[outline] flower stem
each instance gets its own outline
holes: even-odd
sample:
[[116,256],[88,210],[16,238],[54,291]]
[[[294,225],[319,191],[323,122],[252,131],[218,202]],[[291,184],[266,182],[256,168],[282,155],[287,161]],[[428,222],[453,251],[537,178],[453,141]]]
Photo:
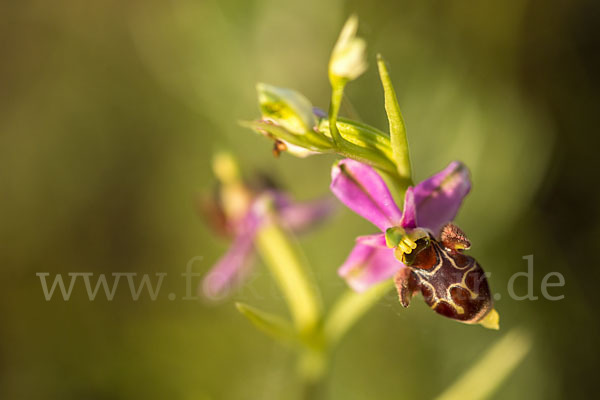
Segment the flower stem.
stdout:
[[329,110],[329,123],[331,135],[335,145],[341,147],[344,140],[341,136],[338,130],[337,125],[337,120],[343,97],[344,90],[346,82],[345,80],[341,80],[332,85],[331,100]]
[[325,338],[329,348],[333,348],[356,322],[385,295],[392,289],[393,285],[392,280],[388,280],[374,286],[362,293],[355,292],[349,289],[337,299],[325,321],[323,329]]
[[321,307],[316,286],[309,280],[307,272],[309,270],[298,246],[294,239],[273,221],[268,223],[260,229],[257,238],[257,247],[265,263],[270,270],[285,298],[297,330],[302,334],[313,332],[321,318]]

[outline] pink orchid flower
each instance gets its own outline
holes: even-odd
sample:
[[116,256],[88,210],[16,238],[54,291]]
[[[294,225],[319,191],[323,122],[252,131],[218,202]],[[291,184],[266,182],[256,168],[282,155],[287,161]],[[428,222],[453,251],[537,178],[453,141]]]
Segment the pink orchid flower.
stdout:
[[338,272],[354,290],[361,292],[380,282],[394,278],[402,305],[407,307],[413,294],[420,290],[427,304],[439,314],[467,323],[480,323],[486,327],[497,328],[499,315],[493,309],[489,287],[484,273],[475,259],[461,252],[471,246],[463,231],[451,223],[471,187],[468,169],[460,162],[453,162],[440,172],[414,186],[407,189],[404,202],[404,210],[400,211],[384,181],[372,167],[350,159],[343,159],[332,170],[331,190],[341,202],[379,228],[381,233],[357,237],[355,246]]

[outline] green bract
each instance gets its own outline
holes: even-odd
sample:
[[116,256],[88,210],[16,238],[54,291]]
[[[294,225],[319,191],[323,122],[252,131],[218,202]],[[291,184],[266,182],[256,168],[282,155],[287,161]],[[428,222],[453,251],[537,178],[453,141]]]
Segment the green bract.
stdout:
[[313,129],[317,122],[311,102],[301,94],[291,89],[282,88],[263,83],[258,83],[256,87],[257,88],[259,104],[263,119],[267,119],[272,120],[280,125],[290,132],[296,134],[304,134]]

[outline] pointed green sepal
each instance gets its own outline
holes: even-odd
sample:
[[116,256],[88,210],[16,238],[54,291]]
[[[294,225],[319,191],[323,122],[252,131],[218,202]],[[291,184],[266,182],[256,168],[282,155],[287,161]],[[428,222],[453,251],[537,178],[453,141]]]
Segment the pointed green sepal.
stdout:
[[388,119],[390,131],[390,138],[393,156],[399,175],[404,178],[410,179],[411,175],[411,169],[409,151],[405,126],[398,102],[385,62],[380,54],[377,58],[378,69],[384,92],[385,104],[385,108]]

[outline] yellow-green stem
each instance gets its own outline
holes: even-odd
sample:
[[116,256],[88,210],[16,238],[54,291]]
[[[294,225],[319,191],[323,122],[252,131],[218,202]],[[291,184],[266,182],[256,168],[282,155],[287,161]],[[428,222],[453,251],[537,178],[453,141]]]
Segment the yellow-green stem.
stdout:
[[392,280],[388,280],[374,286],[362,293],[358,293],[348,289],[335,303],[326,319],[323,329],[325,338],[330,348],[336,345],[339,341],[356,322],[386,294],[394,287]]
[[262,227],[259,231],[257,238],[257,247],[263,259],[283,294],[288,306],[295,325],[298,331],[302,333],[312,332],[321,318],[321,307],[316,287],[309,279],[307,273],[308,269],[304,258],[295,240],[279,226],[274,221]]
[[331,135],[335,145],[341,147],[343,144],[344,139],[341,136],[338,130],[337,125],[337,120],[345,86],[346,82],[345,80],[342,80],[333,85],[332,84],[332,88],[331,101],[329,111],[329,123]]

